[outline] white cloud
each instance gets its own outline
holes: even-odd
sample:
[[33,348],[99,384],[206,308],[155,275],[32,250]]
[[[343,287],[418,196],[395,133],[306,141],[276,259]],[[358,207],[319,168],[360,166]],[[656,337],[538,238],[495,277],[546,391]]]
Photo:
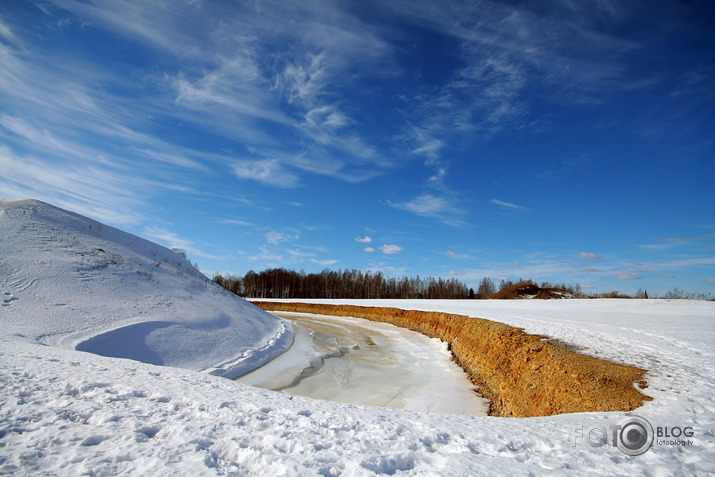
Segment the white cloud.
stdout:
[[166,153],[157,151],[137,149],[137,152],[159,161],[172,165],[189,169],[205,169],[205,167],[200,163],[184,155],[180,155],[173,153]]
[[[440,139],[428,138],[424,138],[420,143],[420,145],[411,152],[414,154],[419,154],[424,155],[431,158],[436,158],[440,150],[445,146],[445,142]],[[418,141],[421,139],[417,137]]]
[[491,204],[510,209],[516,209],[521,210],[525,209],[524,207],[517,205],[513,203],[507,202],[497,199],[491,199],[490,202]]
[[284,242],[292,241],[297,240],[298,236],[280,232],[272,231],[264,235],[268,243],[273,244],[278,244]]
[[[534,8],[527,2],[517,6],[510,2],[459,2],[455,8],[435,8],[434,3],[426,0],[393,0],[384,5],[401,19],[453,39],[460,44],[462,68],[445,72],[446,80],[432,90],[431,94],[421,91],[404,99],[411,123],[404,134],[417,145],[412,150],[434,158],[444,150],[440,143],[465,142],[487,138],[500,131],[539,127],[538,122],[528,121],[532,100],[577,104],[599,104],[605,96],[602,91],[640,88],[657,80],[632,75],[634,70],[629,67],[630,57],[642,47],[632,40],[606,32],[602,27],[603,19],[620,17],[620,10],[607,1],[587,2],[551,2],[543,8]],[[525,94],[531,88],[555,93],[541,95]]]
[[147,226],[144,230],[145,235],[154,239],[162,241],[170,248],[179,248],[185,250],[191,249],[191,243],[190,241],[180,237],[172,232],[162,228],[154,226]]
[[595,253],[589,252],[581,252],[579,255],[580,258],[591,259],[599,259],[602,257],[601,256]]
[[316,255],[314,253],[303,251],[305,250],[297,249],[289,249],[285,251],[290,255],[290,256],[299,260],[300,262],[301,260],[306,258],[313,257]]
[[[5,68],[0,74],[0,96],[12,90],[11,98],[5,104],[7,113],[0,116],[0,142],[5,144],[3,155],[14,158],[15,167],[2,167],[6,180],[0,186],[4,193],[41,199],[115,225],[137,224],[143,222],[147,201],[168,191],[195,193],[194,185],[202,173],[208,170],[206,162],[226,162],[224,157],[220,159],[170,143],[143,131],[151,131],[151,115],[163,109],[153,97],[133,102],[125,97],[114,96],[108,91],[115,89],[128,90],[133,86],[126,79],[128,75],[117,75],[96,63],[84,63],[74,58],[47,59],[40,48],[27,47],[34,55],[16,55],[13,49],[2,49],[0,53]],[[191,175],[184,174],[187,169],[192,171]]]
[[312,258],[309,261],[316,264],[320,265],[325,266],[333,265],[338,262],[338,260],[332,259],[320,260]]
[[711,265],[715,265],[715,257],[693,257],[695,258],[676,260],[672,261],[663,263],[663,267],[672,268],[677,268],[693,266]]
[[325,64],[326,58],[326,54],[324,52],[317,54],[309,54],[297,61],[290,62],[278,77],[279,85],[290,103],[300,101],[309,104],[313,104],[315,97],[321,90],[325,81],[327,80],[327,74]]
[[15,40],[15,37],[10,27],[0,20],[0,36],[9,41],[11,41]]
[[384,244],[379,247],[378,247],[382,252],[382,253],[390,255],[394,254],[398,254],[404,250],[403,248],[397,245],[391,244]]
[[447,174],[447,169],[444,167],[439,167],[436,173],[428,179],[428,183],[434,186],[439,187],[443,185],[443,182]]
[[5,146],[0,145],[0,168],[3,172],[0,176],[0,197],[31,198],[45,201],[104,222],[119,225],[138,225],[147,219],[140,211],[146,207],[146,203],[139,191],[143,187],[155,189],[157,185],[137,177],[133,178],[115,171],[107,170],[99,166],[88,164],[53,162],[29,156],[18,155]]
[[149,237],[160,241],[170,248],[178,248],[186,251],[190,259],[192,255],[210,259],[219,260],[223,258],[223,257],[212,255],[195,248],[192,242],[179,236],[172,232],[160,227],[152,226],[147,226],[144,230],[144,234]]
[[438,219],[447,224],[456,226],[465,224],[461,218],[466,212],[455,205],[456,199],[425,193],[409,201],[397,203],[388,201],[389,206],[419,215]]
[[640,279],[645,278],[641,275],[636,273],[630,272],[623,272],[625,273],[620,273],[614,277],[616,278],[614,279],[623,280],[636,279]]
[[342,113],[333,106],[321,106],[310,110],[305,116],[306,125],[316,128],[317,127],[322,127],[330,129],[337,129],[345,126],[349,123],[349,119]]
[[280,264],[285,262],[283,255],[276,253],[272,252],[263,246],[259,246],[260,253],[256,255],[247,257],[250,261],[261,261],[268,265],[268,266]]
[[446,199],[442,197],[438,197],[430,194],[423,194],[410,201],[401,203],[389,203],[394,207],[421,215],[430,216],[434,216],[448,209],[449,205]]
[[[47,15],[73,19],[69,29],[86,22],[124,38],[128,44],[148,50],[160,62],[155,69],[169,73],[154,74],[128,64],[119,72],[103,62],[83,62],[69,50],[67,57],[45,58],[40,44],[23,43],[18,56],[11,46],[0,48],[0,93],[10,98],[4,111],[35,126],[35,148],[42,146],[68,155],[77,154],[85,161],[94,161],[104,153],[104,164],[123,166],[141,165],[141,172],[163,174],[167,183],[180,183],[175,177],[167,177],[167,167],[153,167],[146,157],[167,166],[210,170],[206,163],[225,164],[231,159],[206,149],[189,154],[179,146],[164,143],[153,133],[162,122],[187,125],[182,131],[204,131],[256,150],[257,164],[239,161],[234,169],[236,176],[276,187],[295,187],[299,183],[298,172],[286,166],[351,182],[366,180],[393,166],[361,133],[359,125],[339,108],[342,99],[333,91],[338,83],[343,88],[367,75],[383,75],[383,69],[365,67],[356,72],[355,66],[382,63],[391,53],[393,47],[344,8],[335,5],[287,3],[266,15],[241,5],[187,5],[179,3],[170,6],[129,0],[121,5],[102,1],[90,5],[57,1],[57,9],[47,9]],[[20,26],[17,32],[0,23],[0,35],[33,39],[32,29]],[[69,135],[95,138],[102,147],[101,154],[79,141],[67,141]],[[114,96],[108,91],[129,91],[128,95]],[[274,47],[291,43],[289,51]],[[286,97],[294,101],[286,106]]]
[[471,260],[475,258],[467,254],[461,253],[452,250],[448,250],[445,252],[436,252],[439,253],[439,254],[454,258],[461,259],[466,259]]
[[233,171],[236,176],[242,179],[247,179],[254,180],[269,185],[282,188],[287,188],[296,187],[298,182],[297,176],[285,170],[281,163],[274,159],[267,159],[256,161],[237,161],[233,166]]
[[363,251],[370,253],[375,252],[375,249],[372,247],[367,247],[363,249],[365,250]]
[[251,226],[254,226],[255,224],[242,220],[236,219],[219,219],[221,220],[217,220],[217,223],[225,225]]
[[641,248],[648,250],[654,250],[652,251],[663,250],[668,249],[673,247],[675,245],[672,243],[662,243],[660,244],[654,244],[640,245],[640,249]]
[[356,237],[355,240],[356,242],[363,243],[370,243],[372,242],[372,238],[368,236],[364,236],[366,237]]

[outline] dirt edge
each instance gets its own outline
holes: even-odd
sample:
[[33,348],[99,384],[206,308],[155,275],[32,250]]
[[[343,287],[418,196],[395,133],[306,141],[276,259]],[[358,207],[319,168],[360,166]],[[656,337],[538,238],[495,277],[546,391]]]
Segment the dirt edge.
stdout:
[[257,306],[267,311],[280,311],[356,317],[400,326],[446,342],[455,360],[468,374],[483,396],[491,402],[489,415],[503,417],[530,417],[579,412],[630,411],[642,405],[643,401],[651,399],[637,390],[634,382],[642,389],[647,386],[643,378],[645,370],[576,353],[567,347],[545,340],[539,336],[527,334],[522,329],[483,319],[453,314],[380,307],[251,301]]

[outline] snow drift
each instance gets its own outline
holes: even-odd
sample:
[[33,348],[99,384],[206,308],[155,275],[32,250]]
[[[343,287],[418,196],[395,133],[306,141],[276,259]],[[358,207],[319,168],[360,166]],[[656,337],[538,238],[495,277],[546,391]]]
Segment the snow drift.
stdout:
[[2,200],[0,204],[0,288],[3,293],[2,322],[7,331],[41,343],[91,352],[105,356],[128,358],[152,364],[179,367],[230,377],[234,377],[256,368],[284,351],[293,340],[290,324],[267,313],[216,285],[192,266],[183,256],[156,244],[87,218],[35,200]]

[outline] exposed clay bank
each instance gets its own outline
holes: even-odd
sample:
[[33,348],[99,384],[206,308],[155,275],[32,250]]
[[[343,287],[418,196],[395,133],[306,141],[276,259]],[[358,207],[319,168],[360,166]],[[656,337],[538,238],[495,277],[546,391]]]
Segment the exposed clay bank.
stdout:
[[537,336],[524,333],[522,329],[487,320],[448,313],[418,311],[393,308],[300,303],[262,302],[252,302],[265,310],[298,312],[339,316],[350,316],[397,325],[446,342],[456,361],[469,375],[471,380],[479,387],[479,392],[491,402],[490,415],[506,417],[529,417],[578,412],[611,411],[630,411],[642,405],[643,401],[651,399],[636,390],[634,382],[645,388],[644,370],[583,355]]

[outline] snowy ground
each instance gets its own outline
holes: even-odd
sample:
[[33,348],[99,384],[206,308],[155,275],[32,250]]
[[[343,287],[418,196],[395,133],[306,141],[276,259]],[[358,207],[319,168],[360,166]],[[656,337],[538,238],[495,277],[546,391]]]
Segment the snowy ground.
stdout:
[[[711,347],[715,339],[715,303],[654,301],[580,300],[540,302],[424,301],[349,303],[456,312],[500,321],[560,339],[590,354],[647,368],[651,401],[636,411],[658,429],[693,428],[688,446],[657,443],[644,454],[633,458],[610,446],[591,447],[578,435],[593,425],[611,426],[624,416],[620,413],[594,413],[523,419],[444,415],[351,405],[290,396],[245,385],[209,373],[232,373],[276,355],[290,331],[283,323],[214,288],[185,263],[157,246],[76,216],[60,214],[37,203],[2,203],[0,212],[0,474],[35,475],[404,475],[538,475],[542,474],[657,475],[715,475],[715,361]],[[106,350],[187,369],[77,351],[75,346]],[[156,250],[155,262],[145,264],[146,254]],[[125,347],[111,347],[109,338],[118,339]]]
[[[642,456],[630,457],[611,447],[592,448],[576,437],[576,428],[587,429],[593,424],[614,425],[623,415],[619,413],[589,413],[525,419],[455,416],[356,406],[283,395],[197,372],[92,355],[4,335],[0,352],[2,392],[0,472],[109,475],[118,473],[133,474],[225,475],[229,474],[284,475],[341,475],[408,474],[441,475],[589,473],[608,475],[711,475],[715,470],[713,399],[713,356],[704,344],[713,332],[711,304],[679,302],[634,302],[629,306],[609,301],[567,301],[545,304],[538,302],[469,303],[472,314],[522,315],[518,320],[548,327],[564,337],[583,335],[583,340],[573,339],[595,354],[619,354],[622,360],[650,362],[648,393],[656,399],[637,411],[655,426],[693,426],[692,446],[655,445]],[[680,321],[702,326],[689,340],[686,332],[667,334]],[[454,310],[451,303],[406,302],[403,307]],[[612,312],[630,318],[632,325],[613,324]]]

